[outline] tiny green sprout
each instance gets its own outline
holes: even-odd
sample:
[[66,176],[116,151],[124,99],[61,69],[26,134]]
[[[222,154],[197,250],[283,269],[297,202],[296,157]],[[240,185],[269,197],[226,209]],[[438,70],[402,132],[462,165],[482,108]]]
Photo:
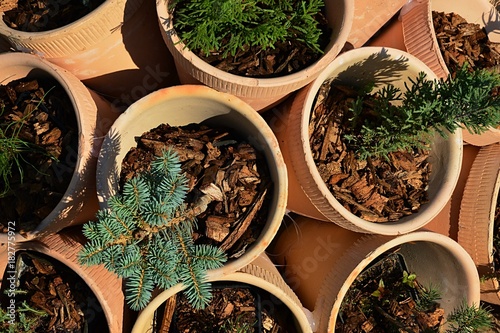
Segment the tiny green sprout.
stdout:
[[254,327],[257,322],[257,321],[250,323],[244,320],[243,316],[240,315],[235,318],[231,318],[225,321],[220,330],[221,333],[249,333],[254,332]]
[[418,299],[416,303],[418,311],[428,311],[433,309],[441,298],[441,293],[438,288],[437,288],[430,284],[427,288],[419,285],[418,292]]
[[29,333],[35,333],[39,327],[38,328],[40,318],[49,315],[43,310],[39,310],[29,306],[25,300],[17,310],[16,308],[16,317],[12,325],[12,319],[8,312],[2,308],[0,308],[0,331],[7,333],[16,333],[20,332]]
[[385,285],[382,279],[380,279],[378,286],[378,287],[371,295],[378,298],[379,300],[382,299],[385,291]]
[[480,306],[472,305],[468,305],[465,301],[461,306],[453,311],[447,318],[449,326],[445,333],[475,333],[484,332],[492,326],[492,322],[491,313],[486,309]]
[[410,275],[407,271],[403,271],[403,274],[402,283],[412,288],[415,288],[416,280],[416,274],[412,273]]

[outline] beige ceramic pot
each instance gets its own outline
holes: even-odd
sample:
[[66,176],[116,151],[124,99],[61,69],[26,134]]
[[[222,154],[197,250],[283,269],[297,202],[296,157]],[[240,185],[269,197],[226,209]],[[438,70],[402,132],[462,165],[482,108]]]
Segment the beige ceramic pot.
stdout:
[[173,126],[178,126],[203,122],[209,126],[222,126],[232,129],[248,142],[265,155],[273,184],[273,191],[266,224],[259,237],[253,245],[249,246],[243,255],[237,259],[228,261],[223,268],[214,270],[209,273],[214,276],[221,276],[237,270],[249,263],[262,253],[272,240],[278,229],[285,213],[287,194],[287,179],[286,168],[276,139],[272,131],[260,115],[247,104],[232,95],[218,92],[208,87],[199,85],[185,85],[162,89],[152,93],[130,106],[116,121],[105,138],[99,159],[97,173],[98,196],[103,207],[110,197],[117,193],[118,185],[118,178],[123,158],[131,148],[136,146],[135,138],[163,123]]
[[279,265],[284,267],[284,278],[295,292],[305,307],[313,311],[314,324],[317,332],[333,332],[341,303],[349,288],[359,274],[379,256],[389,250],[399,248],[405,259],[408,270],[416,274],[419,281],[425,286],[433,285],[442,292],[440,305],[445,311],[445,316],[458,307],[466,300],[468,304],[479,304],[479,278],[473,261],[464,249],[457,243],[448,237],[428,231],[420,231],[398,236],[366,235],[352,232],[335,225],[299,216],[294,217],[295,223],[284,230],[276,239],[276,243],[271,252],[271,258]]
[[[30,251],[35,253],[41,253],[58,261],[76,273],[83,279],[93,292],[97,298],[101,307],[104,312],[110,333],[116,333],[129,332],[133,322],[133,313],[127,309],[125,302],[125,297],[122,288],[122,280],[118,278],[115,274],[108,272],[103,265],[88,267],[82,267],[78,262],[78,253],[82,248],[82,244],[85,240],[79,228],[70,228],[60,233],[48,236],[41,240],[35,240],[18,244],[15,251]],[[101,309],[91,304],[87,304],[89,321],[96,315],[91,311],[101,311]],[[4,276],[3,266],[0,274],[4,277],[12,276],[14,270],[10,268],[12,260],[7,267],[8,273]],[[2,283],[9,283],[7,279]],[[8,289],[9,286],[3,286]]]
[[[292,314],[292,318],[287,319],[293,321],[297,333],[305,333],[312,332],[310,323],[307,315],[308,311],[304,310],[298,298],[282,278],[272,263],[266,255],[262,254],[249,264],[242,268],[238,271],[222,277],[209,279],[210,282],[226,281],[229,285],[231,282],[240,283],[244,283],[261,289],[268,292],[288,307]],[[153,319],[155,312],[167,299],[185,289],[181,283],[177,285],[164,291],[154,298],[145,309],[141,311],[133,328],[131,333],[143,333],[150,332]],[[271,308],[274,304],[267,304]]]
[[258,111],[263,111],[278,103],[292,92],[304,86],[315,78],[324,67],[334,59],[344,46],[352,24],[354,5],[352,1],[342,0],[325,0],[326,16],[332,30],[330,42],[321,58],[310,66],[296,73],[282,77],[261,79],[238,76],[218,69],[210,65],[198,57],[181,42],[173,26],[173,17],[169,7],[170,1],[157,1],[157,12],[160,24],[160,28],[165,42],[172,54],[182,83],[202,83],[222,92],[226,92],[234,95],[245,101]]
[[[461,130],[451,134],[445,139],[436,134],[431,145],[429,160],[432,167],[428,189],[429,203],[423,205],[418,212],[394,222],[375,223],[364,220],[351,213],[336,199],[322,179],[314,162],[309,142],[309,122],[311,111],[318,91],[324,81],[338,77],[343,85],[359,86],[375,81],[381,86],[390,83],[404,91],[404,84],[411,84],[408,79],[417,77],[420,72],[425,72],[430,80],[436,78],[432,71],[419,60],[408,53],[395,49],[376,47],[364,47],[346,52],[337,57],[311,84],[297,92],[289,111],[286,129],[276,133],[280,142],[286,142],[292,167],[288,168],[289,178],[296,177],[302,189],[316,209],[327,219],[345,228],[359,232],[394,235],[410,232],[422,227],[436,216],[443,208],[451,197],[459,175],[462,157],[462,143]],[[300,212],[302,209],[289,206],[289,210]]]
[[[432,11],[448,13],[454,12],[466,19],[470,23],[475,23],[487,29],[489,39],[494,42],[500,42],[500,16],[489,0],[477,0],[473,1],[465,0],[457,0],[452,2],[445,0],[412,0],[405,5],[401,11],[401,16],[404,38],[404,42],[408,52],[420,59],[434,71],[439,78],[445,79],[450,74],[438,45],[433,24]],[[481,134],[474,134],[465,129],[463,131],[463,140],[468,143],[479,146],[489,145],[493,143],[500,142],[500,127],[492,128]]]
[[[481,276],[486,278],[500,268],[494,266],[494,240],[497,234],[494,227],[495,221],[495,211],[500,189],[500,144],[493,144],[481,148],[473,164],[464,190],[459,218],[458,241],[472,257]],[[487,302],[500,305],[500,286],[497,278],[488,278],[481,285],[481,299]]]
[[11,29],[0,19],[0,35],[5,36],[15,50],[36,54],[69,71],[91,88],[114,101],[116,105],[124,108],[134,101],[159,88],[179,84],[172,58],[164,44],[157,27],[154,1],[139,0],[106,0],[89,14],[72,23],[57,29],[37,32],[25,32]]
[[[98,202],[96,192],[95,172],[98,154],[104,135],[118,115],[111,105],[96,94],[85,87],[74,75],[63,69],[33,55],[18,53],[6,53],[0,55],[0,62],[2,66],[0,70],[0,81],[4,84],[14,80],[26,77],[39,78],[50,78],[56,80],[64,89],[68,95],[74,108],[79,131],[78,151],[71,155],[75,168],[70,183],[63,197],[58,204],[36,228],[25,236],[16,235],[16,242],[45,236],[56,232],[68,226],[84,223],[93,218],[98,209]],[[8,234],[0,234],[0,242],[7,242]],[[14,227],[17,221],[12,221]]]

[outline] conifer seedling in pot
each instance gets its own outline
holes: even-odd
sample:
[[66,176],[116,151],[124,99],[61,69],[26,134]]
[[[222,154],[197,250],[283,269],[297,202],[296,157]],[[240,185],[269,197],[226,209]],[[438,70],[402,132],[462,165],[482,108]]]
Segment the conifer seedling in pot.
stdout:
[[250,77],[271,77],[285,75],[302,69],[313,63],[323,54],[323,50],[329,41],[329,29],[323,12],[324,0],[255,0],[251,1],[233,0],[205,0],[201,1],[185,0],[172,0],[174,23],[173,24],[183,43],[199,57],[219,69],[238,75]]
[[473,133],[480,133],[500,121],[500,98],[491,91],[500,84],[500,75],[484,70],[470,72],[463,66],[455,77],[444,80],[429,80],[423,72],[408,82],[403,90],[389,84],[373,92],[372,87],[347,87],[331,80],[324,83],[311,116],[310,135],[310,146],[319,174],[335,197],[354,214],[365,220],[373,222],[390,222],[415,213],[427,200],[426,189],[431,171],[431,166],[427,158],[431,143],[435,135],[445,137],[463,126]]

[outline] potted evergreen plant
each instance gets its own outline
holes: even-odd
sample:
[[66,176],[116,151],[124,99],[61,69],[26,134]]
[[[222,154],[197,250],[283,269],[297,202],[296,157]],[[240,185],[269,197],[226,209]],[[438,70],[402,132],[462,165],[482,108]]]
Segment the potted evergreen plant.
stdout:
[[[482,72],[472,76],[464,70],[460,79],[439,82],[430,69],[413,56],[395,49],[369,47],[348,51],[340,56],[307,88],[297,94],[289,111],[287,130],[283,134],[288,143],[293,169],[304,191],[319,211],[328,219],[354,231],[388,234],[399,234],[415,230],[423,226],[439,213],[449,199],[458,179],[462,156],[462,148],[459,129],[462,121],[470,130],[481,130],[498,119],[498,99],[489,97],[489,89],[498,82],[498,75]],[[450,111],[460,112],[465,104],[470,113],[455,114]],[[342,106],[332,114],[329,104]],[[397,187],[407,194],[388,193]],[[428,181],[428,186],[422,186],[421,190],[413,190],[422,185],[421,181]],[[409,198],[412,203],[405,203],[397,198]],[[401,180],[409,180],[405,185],[396,185]],[[392,167],[384,167],[390,161],[395,161]],[[393,207],[389,202],[396,198],[397,202]],[[369,96],[367,100],[358,96]],[[455,91],[462,91],[459,97]],[[366,95],[366,86],[370,93]]]
[[[62,191],[61,197],[50,210],[46,209],[40,213],[39,223],[30,231],[22,235],[18,232],[22,229],[23,220],[14,218],[5,222],[0,236],[6,244],[9,231],[14,232],[17,242],[54,233],[68,226],[83,223],[93,216],[98,208],[98,203],[95,188],[95,166],[103,135],[117,116],[117,112],[109,104],[96,94],[88,89],[75,77],[71,73],[33,55],[14,53],[7,53],[0,56],[3,64],[2,71],[3,84],[24,78],[31,80],[57,82],[68,100],[69,105],[63,104],[73,113],[77,127],[72,130],[76,133],[76,149],[68,152],[63,163],[65,167],[55,171],[55,177],[60,176],[64,173],[69,173],[69,184]],[[9,160],[10,144],[14,141],[22,144],[16,148],[31,147],[31,143],[26,144],[28,138],[15,138],[19,130],[10,131],[3,123],[2,128],[2,147],[8,147],[2,149],[2,182],[6,181],[2,187],[3,198],[12,193],[6,193],[12,168],[17,168],[16,163],[22,161],[22,151],[16,160]],[[28,110],[22,110],[26,116],[31,110],[44,107],[43,103],[44,97],[43,93],[37,97],[38,102]],[[49,133],[46,129],[39,128],[37,132],[46,134],[46,139],[51,141],[59,131],[55,129]],[[9,213],[18,203],[3,207],[3,218],[13,216]],[[48,117],[47,113],[41,112],[40,118],[34,120],[33,126],[42,124],[42,120]],[[10,114],[12,105],[7,103],[3,107],[2,113]],[[9,187],[14,191],[26,191],[26,189]],[[15,126],[25,126],[20,118]],[[15,117],[15,109],[10,117]],[[50,90],[51,86],[47,86],[46,91]],[[44,176],[42,171],[38,177]],[[37,191],[35,187],[29,191]],[[25,201],[26,193],[22,193]],[[23,92],[19,91],[20,97]]]
[[[343,47],[352,25],[354,6],[352,2],[340,0],[330,1],[293,1],[258,1],[250,6],[236,0],[216,1],[169,1],[157,1],[157,13],[163,38],[174,58],[181,82],[186,83],[202,83],[220,91],[230,93],[243,99],[257,110],[265,110],[283,99],[292,92],[312,81],[327,64],[333,60]],[[251,50],[250,59],[245,60],[237,58],[234,62],[238,68],[244,60],[243,68],[247,66],[247,60],[264,68],[274,65],[279,57],[284,57],[283,66],[276,65],[281,71],[281,67],[286,68],[297,60],[290,61],[294,55],[300,59],[309,59],[309,54],[302,53],[297,46],[305,43],[308,47],[302,50],[307,53],[314,53],[320,57],[297,72],[285,75],[268,73],[251,77],[247,74],[239,75],[228,72],[210,64],[200,57],[203,54],[213,57],[220,54],[240,57],[240,51]],[[323,15],[328,23],[328,31],[321,32],[318,27]],[[291,44],[293,49],[283,51],[278,44]],[[323,39],[327,44],[322,50],[318,44],[318,37]],[[275,54],[264,53],[271,49]],[[201,46],[202,54],[198,53]]]
[[[263,225],[253,237],[252,244],[243,247],[220,268],[226,258],[215,249],[209,249],[218,259],[213,266],[202,265],[201,275],[207,273],[209,277],[216,277],[233,272],[250,262],[264,251],[274,236],[285,212],[287,189],[286,169],[276,139],[263,119],[245,103],[230,95],[218,92],[207,87],[186,85],[163,89],[153,93],[135,103],[122,114],[113,125],[104,140],[99,159],[97,171],[98,194],[103,211],[114,208],[115,197],[120,191],[120,176],[123,166],[122,162],[140,139],[142,134],[162,124],[177,126],[202,123],[208,126],[219,126],[223,123],[225,128],[231,129],[238,133],[239,137],[252,144],[263,156],[263,163],[267,165],[273,186],[266,200],[268,211],[253,211],[257,204],[247,207],[246,212],[236,221],[247,220],[244,216],[250,216],[249,222],[256,220],[256,212],[262,217]],[[194,208],[198,213],[190,216],[192,218],[196,217],[200,210],[214,200],[204,201],[212,195],[207,190],[216,190],[215,197],[221,191],[214,186],[209,186],[200,190],[200,196],[195,196]],[[131,229],[133,236],[139,239],[145,237],[151,241],[152,236],[150,228],[141,229],[153,222],[144,223],[139,230]],[[224,134],[222,142],[211,144],[210,151],[215,151],[216,146],[228,146],[234,140]],[[99,240],[95,244],[91,239],[88,253],[93,253],[92,249],[104,245]],[[184,209],[184,195],[179,195],[183,202],[177,202],[178,208]],[[107,214],[98,214],[103,223],[107,223]],[[188,235],[192,229],[187,225],[184,235]],[[92,240],[93,231],[89,229],[87,234]],[[250,155],[241,155],[243,159],[249,159]],[[148,285],[149,291],[146,295],[151,295],[151,285]],[[160,146],[168,149],[169,144]],[[237,159],[234,163],[241,164]],[[189,160],[184,156],[184,162]],[[212,177],[207,174],[207,180]],[[181,281],[187,281],[184,277]],[[89,264],[93,263],[90,259]]]
[[1,13],[0,26],[0,35],[6,39],[14,50],[36,54],[69,71],[91,88],[109,98],[121,107],[127,106],[155,89],[177,84],[178,80],[171,55],[163,43],[155,21],[154,3],[141,0],[126,1],[122,0],[59,1],[38,3],[20,0],[15,8]]
[[193,228],[196,220],[195,209],[187,207],[184,203],[188,188],[187,179],[181,172],[180,160],[173,150],[165,150],[160,157],[153,161],[150,170],[142,173],[126,182],[121,195],[117,194],[107,201],[108,208],[98,211],[98,221],[85,224],[84,233],[89,241],[80,253],[80,262],[86,266],[104,264],[108,270],[126,279],[127,300],[131,309],[137,311],[143,309],[148,303],[155,287],[166,289],[180,282],[186,285],[187,297],[194,308],[203,308],[211,298],[209,287],[204,281],[206,277],[206,270],[220,268],[227,259],[225,253],[217,247],[206,244],[195,244],[193,237]]
[[[479,284],[479,277],[473,261],[466,251],[456,242],[445,236],[427,231],[419,231],[397,236],[367,235],[356,233],[332,224],[300,216],[292,216],[294,223],[283,230],[276,239],[275,245],[270,249],[269,254],[278,267],[283,267],[282,275],[307,309],[312,310],[317,332],[333,332],[340,317],[343,302],[353,302],[363,309],[363,304],[350,298],[353,294],[348,292],[356,282],[362,280],[362,272],[366,272],[389,253],[395,253],[403,257],[407,273],[406,280],[416,279],[420,285],[426,288],[432,287],[440,291],[439,305],[443,310],[443,318],[447,318],[466,304],[467,308],[478,307],[480,299]],[[372,291],[374,299],[383,298],[383,286],[378,278]],[[387,288],[390,293],[389,279],[382,278],[383,282],[387,282]],[[443,327],[452,328],[454,323],[449,322]],[[375,328],[380,332],[380,323]],[[400,276],[402,282],[404,278],[403,272]],[[374,308],[365,308],[370,312]],[[390,266],[383,264],[386,269]]]
[[[440,78],[446,79],[450,75],[454,76],[455,68],[460,66],[465,62],[470,64],[471,69],[493,69],[498,66],[499,57],[493,55],[498,54],[495,46],[498,42],[498,13],[490,1],[486,0],[480,0],[472,2],[464,0],[451,2],[439,0],[411,1],[402,8],[401,15],[405,46],[408,52],[425,62],[436,74]],[[499,124],[494,124],[488,130],[481,133],[474,133],[466,129],[463,133],[463,140],[472,145],[483,146],[500,141],[500,133]],[[437,13],[444,15],[454,15],[453,24],[448,21],[446,29],[441,29],[440,39],[458,51],[452,52],[438,42],[436,29],[440,20]],[[475,42],[465,41],[461,37],[453,42],[446,31],[454,31],[451,36],[473,36]],[[462,26],[464,31],[469,31],[465,33],[458,33]]]

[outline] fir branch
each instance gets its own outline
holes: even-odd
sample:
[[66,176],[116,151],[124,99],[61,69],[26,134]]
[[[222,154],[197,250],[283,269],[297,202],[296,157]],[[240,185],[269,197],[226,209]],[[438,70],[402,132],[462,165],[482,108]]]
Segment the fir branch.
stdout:
[[152,272],[142,268],[142,269],[135,271],[127,278],[126,285],[126,300],[129,305],[131,309],[137,311],[144,308],[150,300],[154,287],[154,281]]
[[192,235],[196,217],[201,211],[198,207],[187,209],[184,201],[188,189],[186,177],[181,174],[180,162],[177,156],[172,150],[168,150],[152,163],[150,171],[141,174],[127,182],[122,193],[115,196],[108,201],[108,209],[98,211],[96,222],[88,222],[83,228],[84,234],[89,240],[79,254],[79,259],[82,264],[88,265],[103,264],[109,270],[126,279],[126,298],[129,305],[133,310],[141,310],[150,299],[153,287],[168,288],[180,282],[185,284],[195,307],[205,306],[210,298],[210,289],[205,280],[205,270],[220,267],[226,260],[225,254],[217,248],[206,245],[195,245]]

